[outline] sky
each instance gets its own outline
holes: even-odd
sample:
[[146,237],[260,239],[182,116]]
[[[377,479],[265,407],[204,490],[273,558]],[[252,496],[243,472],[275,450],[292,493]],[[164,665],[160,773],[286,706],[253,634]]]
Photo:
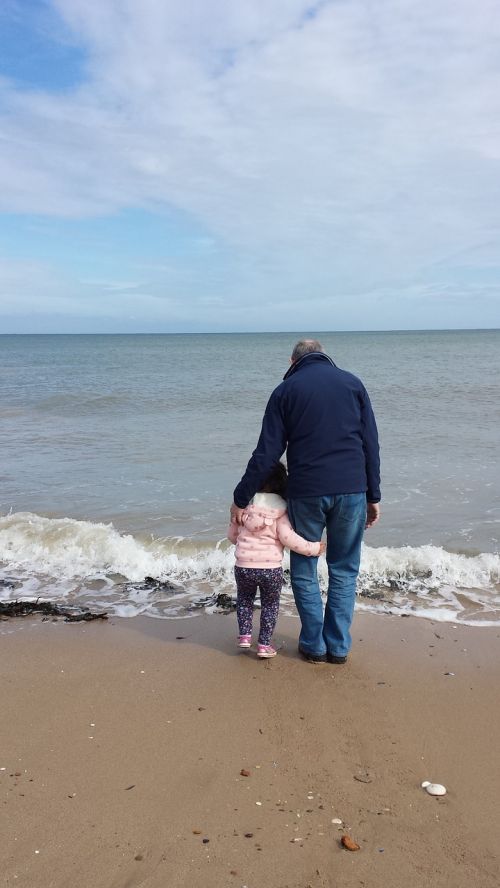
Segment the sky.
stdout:
[[493,0],[205,0],[2,0],[0,7],[0,333],[299,331],[500,327],[500,4]]

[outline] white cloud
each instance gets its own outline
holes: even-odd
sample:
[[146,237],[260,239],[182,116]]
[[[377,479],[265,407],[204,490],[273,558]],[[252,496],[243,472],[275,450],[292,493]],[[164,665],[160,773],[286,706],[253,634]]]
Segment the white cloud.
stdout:
[[112,213],[126,207],[176,207],[194,217],[236,260],[226,268],[240,297],[279,291],[299,300],[306,284],[319,295],[365,292],[409,281],[456,254],[489,242],[496,251],[499,231],[500,89],[500,20],[497,2],[458,0],[334,0],[313,5],[299,0],[196,0],[182,4],[168,0],[57,0],[54,5],[88,52],[87,79],[72,94],[50,95],[2,84],[3,136],[0,164],[0,203],[5,211],[81,217]]

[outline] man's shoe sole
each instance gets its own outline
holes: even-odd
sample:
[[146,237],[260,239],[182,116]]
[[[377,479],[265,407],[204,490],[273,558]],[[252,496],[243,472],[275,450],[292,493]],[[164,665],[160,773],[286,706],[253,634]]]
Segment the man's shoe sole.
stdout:
[[347,660],[347,656],[336,656],[329,654],[327,654],[327,662],[331,664],[341,665],[345,664]]
[[299,648],[299,654],[307,661],[313,663],[327,663],[327,654],[321,655],[315,655],[304,651]]

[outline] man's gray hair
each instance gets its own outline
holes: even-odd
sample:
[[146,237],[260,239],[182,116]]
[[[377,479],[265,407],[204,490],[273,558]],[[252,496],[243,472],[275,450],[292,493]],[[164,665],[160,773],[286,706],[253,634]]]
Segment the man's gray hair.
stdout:
[[318,340],[310,339],[304,339],[298,341],[294,347],[291,358],[292,362],[295,362],[307,354],[318,352],[324,353],[324,349],[322,345]]

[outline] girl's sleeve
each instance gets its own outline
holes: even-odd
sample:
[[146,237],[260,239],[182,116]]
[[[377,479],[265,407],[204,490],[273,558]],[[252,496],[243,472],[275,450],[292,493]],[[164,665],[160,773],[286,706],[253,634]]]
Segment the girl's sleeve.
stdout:
[[286,547],[302,555],[311,556],[318,556],[320,552],[320,542],[315,542],[307,541],[293,530],[288,515],[284,515],[277,520],[277,527],[278,537],[281,543]]
[[236,522],[231,522],[229,526],[227,534],[227,538],[235,545],[238,537],[239,527]]

